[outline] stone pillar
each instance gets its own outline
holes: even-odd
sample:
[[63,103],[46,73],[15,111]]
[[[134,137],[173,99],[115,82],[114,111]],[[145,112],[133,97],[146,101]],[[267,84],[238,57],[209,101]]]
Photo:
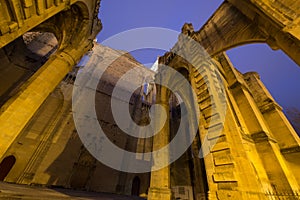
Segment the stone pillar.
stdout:
[[281,149],[286,149],[300,146],[300,140],[297,134],[291,125],[282,111],[282,109],[275,101],[271,95],[261,81],[259,75],[254,72],[250,72],[243,75],[248,85],[253,97],[259,108],[270,129],[272,134],[277,141]]
[[258,153],[261,159],[271,184],[274,185],[274,189],[279,192],[285,191],[286,192],[298,191],[299,188],[295,178],[291,172],[281,153],[278,145],[276,140],[272,137],[272,133],[269,128],[258,107],[245,84],[245,83],[237,81],[234,85],[231,85],[231,90],[243,117],[247,127],[249,131],[249,135],[254,142]]
[[280,150],[288,164],[288,165],[292,172],[298,182],[298,186],[300,183],[300,147],[300,141],[299,137],[293,128],[284,114],[281,107],[277,104],[261,81],[259,75],[253,71],[248,73],[244,74],[245,79],[249,87],[253,97],[259,108],[263,116],[271,131],[272,135],[278,143]]
[[[166,167],[156,171],[151,171],[151,179],[149,191],[148,196],[148,200],[171,200],[170,177],[170,166]],[[157,97],[156,103],[160,105],[165,109],[167,116],[165,123],[160,120],[159,116],[156,116],[157,123],[164,123],[163,128],[154,136],[153,141],[153,151],[158,150],[165,146],[169,144],[170,135],[169,120],[170,119],[169,112],[169,100],[168,95],[167,88],[157,85]],[[153,164],[152,169],[153,169],[162,163],[169,160],[169,154],[160,155],[158,154],[153,154]]]
[[75,49],[70,47],[58,52],[49,59],[21,88],[19,92],[2,106],[0,116],[0,139],[1,143],[0,150],[0,159],[4,155],[6,151],[17,137],[38,109],[48,96],[57,86],[66,75],[87,50],[91,48],[91,43],[87,41],[82,46]]

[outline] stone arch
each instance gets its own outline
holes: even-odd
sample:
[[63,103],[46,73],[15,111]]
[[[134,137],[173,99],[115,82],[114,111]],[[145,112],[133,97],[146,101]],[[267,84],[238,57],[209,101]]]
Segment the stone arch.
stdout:
[[234,47],[250,43],[262,43],[266,41],[267,35],[263,31],[259,29],[255,23],[249,19],[244,15],[235,7],[229,2],[224,2],[213,15],[200,30],[194,33],[196,39],[206,50],[210,55],[215,55],[222,52]]
[[[171,99],[171,95],[176,94],[176,99],[179,96],[184,104],[184,106],[188,108],[192,108],[194,107],[196,102],[191,102],[191,98],[193,98],[192,94],[188,95],[190,96],[185,95],[181,95],[182,91],[180,91],[180,87],[182,86],[182,79],[175,80],[167,75],[168,78],[167,79],[170,85],[172,85],[172,88],[178,88],[178,90],[174,91],[170,91],[170,90],[165,88],[158,85],[156,85],[157,90],[158,88],[158,93],[164,93],[161,95],[167,98],[165,99],[169,102],[170,97]],[[190,83],[191,83],[190,75],[191,73],[188,65],[182,63],[179,65],[172,68],[177,71],[179,73]],[[194,119],[194,113],[187,113],[190,120],[193,121],[192,119]],[[162,75],[162,77],[166,77],[166,75]],[[193,127],[194,129],[194,126],[197,126],[195,123]]]
[[[3,71],[1,67],[0,70],[3,72],[0,79],[5,82],[1,84],[0,91],[0,106],[17,93],[22,84],[26,82],[31,77],[47,62],[51,55],[55,55],[60,54],[65,48],[78,48],[82,43],[85,37],[88,35],[89,25],[88,21],[93,12],[88,9],[87,5],[83,2],[78,2],[70,6],[68,10],[60,12],[27,32],[17,39],[11,42],[1,49],[0,54],[4,54],[5,60],[0,62],[8,63],[3,65]],[[28,45],[25,40],[26,40],[24,36],[36,38],[38,42],[44,35],[53,35],[46,41],[41,41],[39,45],[35,45],[35,47],[27,49]],[[47,46],[52,38],[55,38],[57,44],[54,45],[53,49],[49,50],[49,52],[41,53],[41,51],[45,51],[41,45]],[[68,58],[69,62],[72,63],[76,62],[72,58]],[[10,67],[8,70],[7,66]],[[31,36],[27,35],[31,34]]]
[[181,67],[183,68],[178,68],[177,71],[182,75],[189,81],[191,81],[189,79],[189,75],[190,73],[188,69],[186,68],[185,68]]
[[[188,157],[187,165],[189,172],[190,179],[192,188],[192,193],[193,191],[194,198],[199,198],[201,195],[201,198],[206,199],[209,188],[207,180],[206,168],[205,167],[205,162],[203,158],[199,158],[200,149],[202,144],[198,127],[197,129],[198,129],[193,142],[189,149],[187,151],[187,159]],[[193,74],[193,67],[190,66],[186,64],[180,63],[183,64],[179,67],[175,67],[176,71],[180,73],[191,83],[192,79],[189,74]],[[197,106],[195,102],[191,102],[189,98],[188,98],[184,97],[182,97],[182,101],[184,102],[185,106]],[[194,117],[191,113],[187,113],[189,118],[192,120]],[[193,128],[199,124],[191,124],[188,126]]]
[[[296,30],[299,25],[293,23],[297,23],[297,21],[289,16],[283,19],[279,17],[278,13],[280,13],[282,8],[275,8],[273,4],[269,5],[271,7],[267,11],[261,6],[256,6],[259,0],[257,0],[251,3],[243,1],[228,0],[224,2],[213,15],[199,31],[195,31],[189,34],[194,39],[202,45],[210,55],[214,56],[229,49],[239,46],[252,43],[266,43],[274,50],[281,49],[293,60],[300,66],[300,60],[299,56],[300,52],[300,45],[299,34]],[[187,25],[183,27],[182,33],[186,33]],[[290,27],[286,24],[295,24]],[[270,10],[275,17],[271,16]]]
[[[2,35],[6,40],[0,44],[1,48],[29,30],[33,31],[52,32],[57,38],[60,45],[56,53],[50,57],[48,61],[29,79],[25,83],[26,86],[12,97],[10,102],[6,101],[3,108],[5,108],[1,114],[0,117],[3,122],[0,127],[0,131],[11,125],[11,129],[7,131],[0,137],[5,139],[6,143],[0,147],[0,158],[4,155],[6,151],[25,126],[48,96],[56,87],[66,75],[88,50],[92,48],[93,44],[93,40],[102,27],[97,15],[100,4],[100,1],[92,0],[94,1],[84,1],[76,2],[64,1],[58,9],[54,9],[55,4],[50,2],[54,12],[43,9],[39,11],[39,6],[43,7],[40,1],[34,2],[37,6],[37,13],[40,14],[40,12],[51,12],[47,15],[45,14],[43,19],[39,18],[33,23],[18,18],[20,22],[23,26],[13,33],[9,33]],[[12,125],[10,117],[12,112],[17,114],[13,115],[20,120],[18,125]],[[27,113],[18,111],[26,104],[32,105]],[[16,12],[21,12],[23,4],[15,8]]]
[[79,45],[85,38],[88,33],[89,28],[87,28],[89,19],[89,11],[86,5],[83,2],[79,2],[72,5],[69,10],[60,12],[52,17],[48,20],[39,25],[33,29],[35,31],[50,32],[54,34],[57,38],[60,44],[58,49],[61,50],[69,46]]
[[92,10],[90,10],[88,4],[87,6],[86,2],[82,1],[78,1],[73,5],[76,6],[80,9],[81,15],[82,15],[84,19],[90,19],[88,18],[93,17],[92,15],[94,14]]
[[0,181],[4,181],[4,180],[9,173],[13,167],[16,161],[16,160],[15,156],[11,155],[6,157],[5,157],[0,164]]
[[56,37],[50,32],[41,32],[31,31],[27,32],[18,38],[1,49],[0,50],[0,61],[2,64],[0,67],[0,106],[3,105],[6,101],[19,92],[19,88],[42,67],[47,60],[55,53],[59,45]]

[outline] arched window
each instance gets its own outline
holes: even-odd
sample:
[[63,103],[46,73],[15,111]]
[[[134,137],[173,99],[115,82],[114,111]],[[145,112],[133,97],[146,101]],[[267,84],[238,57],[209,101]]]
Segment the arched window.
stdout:
[[13,156],[9,156],[3,159],[3,160],[0,164],[0,181],[4,181],[4,180],[8,174],[10,172],[16,161],[16,158]]

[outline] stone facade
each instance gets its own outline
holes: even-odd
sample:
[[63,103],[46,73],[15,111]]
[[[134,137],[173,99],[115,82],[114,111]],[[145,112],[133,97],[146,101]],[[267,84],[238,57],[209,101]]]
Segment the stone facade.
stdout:
[[[97,16],[99,11],[100,0],[35,0],[0,0],[0,107],[0,180],[12,183],[58,187],[132,195],[147,195],[150,200],[165,199],[272,199],[281,196],[287,199],[299,199],[300,172],[300,140],[283,113],[281,108],[274,100],[261,81],[258,74],[254,72],[242,74],[232,66],[224,51],[239,45],[256,42],[265,42],[274,50],[281,49],[299,65],[300,41],[299,0],[229,0],[224,2],[200,30],[195,31],[191,24],[184,24],[177,44],[167,53],[159,59],[159,63],[167,65],[182,74],[189,81],[197,96],[195,102],[190,102],[183,96],[181,101],[166,88],[157,84],[148,92],[142,87],[134,92],[128,106],[134,123],[141,125],[149,124],[149,111],[154,99],[168,110],[167,116],[170,123],[166,123],[157,135],[148,139],[139,139],[128,136],[119,128],[114,120],[109,106],[113,88],[120,77],[129,70],[134,69],[140,74],[127,82],[142,82],[146,77],[173,80],[160,66],[157,74],[146,69],[133,59],[129,54],[94,44],[93,41],[102,26]],[[178,108],[196,106],[200,109],[198,131],[192,144],[180,158],[169,166],[162,169],[142,174],[125,173],[109,168],[95,159],[82,144],[75,127],[72,110],[72,92],[77,73],[81,66],[74,67],[87,51],[95,45],[87,65],[101,66],[107,64],[107,58],[112,55],[120,57],[107,69],[98,85],[95,100],[98,120],[111,142],[123,149],[135,152],[147,152],[161,148],[169,143],[171,138],[175,136],[182,116],[193,117],[189,112],[181,113]],[[208,53],[191,56],[195,45],[186,38],[190,38],[205,49]],[[151,157],[135,158],[141,162],[154,163],[160,159],[169,159],[170,154],[160,158],[156,156]],[[207,155],[203,158],[199,157],[201,144],[208,144]],[[187,136],[195,125],[191,123],[185,127]],[[127,93],[126,84],[122,90]],[[190,60],[181,55],[189,55]],[[208,60],[207,55],[213,57]]]
[[[83,145],[75,128],[72,110],[72,94],[74,81],[76,77],[76,73],[80,68],[76,67],[73,72],[69,73],[55,90],[50,95],[7,151],[4,156],[5,157],[12,155],[16,158],[16,162],[15,166],[5,179],[6,182],[22,184],[51,186],[102,192],[127,194],[128,195],[135,194],[135,189],[140,194],[146,194],[149,186],[150,178],[150,173],[138,174],[123,173],[105,166],[94,158]],[[112,92],[116,84],[120,77],[130,70],[135,70],[139,73],[139,77],[134,77],[134,81],[143,81],[146,77],[150,77],[154,78],[154,72],[145,68],[138,63],[128,54],[127,54],[96,44],[89,56],[89,60],[86,67],[96,65],[98,70],[105,65],[105,58],[113,55],[121,57],[114,61],[105,72],[98,85],[96,96],[96,107],[99,123],[109,139],[116,145],[123,149],[134,152],[147,151],[151,151],[152,145],[152,141],[140,141],[135,138],[127,136],[117,125],[109,108]],[[133,96],[132,100],[129,107],[132,116],[138,124],[143,125],[145,117],[152,102],[152,98],[154,94],[152,90],[146,95],[142,86]],[[132,188],[134,178],[139,182],[138,188]],[[150,157],[147,161],[146,157],[143,162],[150,162]],[[118,100],[120,104],[124,102]],[[124,90],[126,93],[126,85]]]
[[[181,161],[177,161],[172,165],[181,170],[171,169],[171,173],[164,169],[151,173],[151,188],[160,185],[163,190],[168,189],[164,185],[172,184],[176,178],[177,173],[182,173],[185,169],[186,173],[178,176],[190,177],[176,182],[188,192],[188,188],[192,186],[194,193],[192,199],[200,199],[204,198],[213,199],[266,199],[271,198],[272,194],[281,194],[286,197],[299,198],[295,195],[299,192],[299,148],[300,142],[299,137],[286,118],[281,108],[274,100],[261,81],[258,74],[254,72],[242,74],[235,69],[224,52],[211,58],[204,51],[197,52],[198,44],[197,38],[193,37],[194,30],[190,24],[185,24],[178,40],[174,47],[160,59],[159,76],[170,79],[162,66],[167,65],[182,74],[183,70],[197,95],[195,102],[199,107],[200,117],[199,131],[195,139],[196,144],[191,146],[191,151],[186,153],[187,159],[179,165],[175,165]],[[209,144],[208,153],[202,160],[192,153],[200,151],[200,144]],[[172,98],[167,90],[158,89],[157,102],[161,102],[160,98],[165,99]],[[167,139],[173,133],[164,128],[163,134]],[[150,199],[159,199],[159,190],[156,190]],[[170,178],[160,179],[153,178],[164,176]],[[190,166],[184,166],[186,164],[190,161]],[[183,55],[189,55],[186,59]],[[224,119],[221,114],[225,113]],[[170,117],[170,121],[175,120]]]

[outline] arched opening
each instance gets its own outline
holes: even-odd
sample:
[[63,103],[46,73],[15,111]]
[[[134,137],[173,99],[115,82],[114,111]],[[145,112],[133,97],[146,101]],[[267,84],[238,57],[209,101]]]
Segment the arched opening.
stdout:
[[139,177],[137,176],[133,178],[132,184],[131,195],[135,196],[139,196],[140,194],[140,182],[141,182]]
[[54,34],[47,32],[27,32],[22,36],[13,41],[4,47],[0,49],[0,64],[1,62],[0,71],[0,106],[2,106],[6,101],[17,93],[19,89],[34,73],[40,69],[43,65],[56,50],[58,47],[58,41],[54,35]]
[[[189,120],[189,124],[186,124],[184,127],[186,138],[182,138],[179,145],[182,145],[183,143],[190,144],[189,141],[193,139],[192,143],[185,153],[177,160],[171,164],[171,184],[174,195],[175,198],[186,199],[195,199],[200,197],[206,199],[207,198],[208,186],[205,166],[204,159],[198,157],[199,151],[201,148],[201,140],[200,135],[198,130],[195,139],[191,138],[191,132],[193,132],[193,127],[197,129],[197,124],[193,124],[193,121]],[[195,99],[182,94],[180,94],[180,88],[177,92],[173,93],[170,100],[171,116],[170,125],[171,137],[174,137],[174,135],[177,131],[179,123],[182,123],[182,119],[187,117],[190,119],[194,119],[196,113],[191,113],[190,110],[194,110],[196,108],[193,106],[198,106]],[[188,69],[182,67],[175,69],[190,83],[190,73]]]
[[13,167],[16,161],[16,158],[13,156],[9,156],[5,158],[4,158],[2,162],[0,164],[0,181],[4,181],[4,180]]
[[58,47],[58,41],[54,34],[49,32],[26,32],[22,37],[25,44],[28,50],[29,50],[33,53],[43,58],[42,62],[44,62],[48,59],[50,55],[56,51]]

